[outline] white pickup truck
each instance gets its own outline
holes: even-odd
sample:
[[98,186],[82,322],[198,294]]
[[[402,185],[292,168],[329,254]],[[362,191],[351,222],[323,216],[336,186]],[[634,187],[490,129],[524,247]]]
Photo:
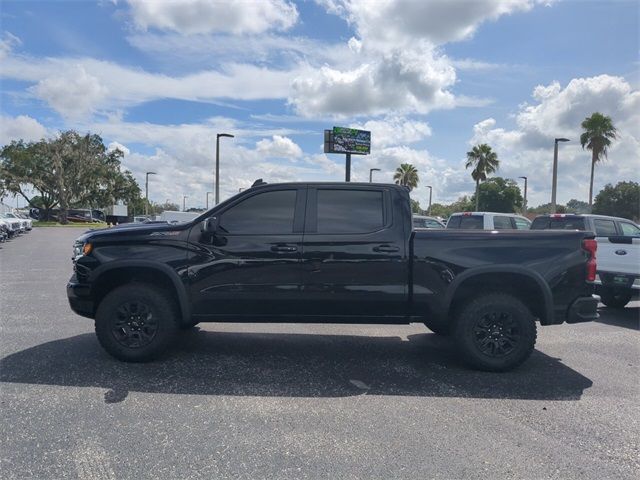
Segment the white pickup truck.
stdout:
[[590,231],[595,232],[598,245],[596,256],[597,260],[596,292],[607,307],[622,308],[633,298],[640,294],[640,227],[631,221],[623,218],[586,214],[554,214],[535,217],[530,229],[564,229]]

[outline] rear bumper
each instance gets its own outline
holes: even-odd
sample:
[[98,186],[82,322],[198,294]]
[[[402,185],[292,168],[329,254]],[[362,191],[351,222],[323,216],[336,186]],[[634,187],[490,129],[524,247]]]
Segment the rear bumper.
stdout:
[[566,323],[572,324],[593,321],[599,318],[599,315],[597,311],[597,306],[599,301],[599,297],[593,295],[589,297],[581,297],[575,300],[568,309],[566,317]]
[[69,280],[66,287],[69,304],[71,308],[76,314],[89,318],[94,318],[94,305],[90,295],[90,290],[88,285],[81,284],[77,282],[75,275]]

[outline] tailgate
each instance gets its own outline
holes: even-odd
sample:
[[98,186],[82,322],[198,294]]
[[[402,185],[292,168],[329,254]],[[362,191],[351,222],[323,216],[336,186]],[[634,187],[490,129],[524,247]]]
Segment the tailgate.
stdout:
[[629,275],[640,276],[640,237],[631,237],[613,236],[611,237],[597,237],[598,248],[597,251],[597,268],[598,272],[612,272],[625,274]]

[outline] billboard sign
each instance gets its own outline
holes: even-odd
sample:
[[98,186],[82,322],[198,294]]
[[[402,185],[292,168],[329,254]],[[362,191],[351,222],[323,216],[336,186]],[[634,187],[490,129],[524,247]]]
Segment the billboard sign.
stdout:
[[371,141],[371,132],[367,131],[343,127],[333,127],[333,130],[325,130],[324,153],[344,153],[366,155],[370,153]]

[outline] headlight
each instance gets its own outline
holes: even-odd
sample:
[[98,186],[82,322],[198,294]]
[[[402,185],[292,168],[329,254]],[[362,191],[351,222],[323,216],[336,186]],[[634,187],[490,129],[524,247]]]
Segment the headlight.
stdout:
[[75,241],[73,248],[73,258],[74,260],[82,256],[88,255],[92,249],[92,243],[87,243],[80,241]]

